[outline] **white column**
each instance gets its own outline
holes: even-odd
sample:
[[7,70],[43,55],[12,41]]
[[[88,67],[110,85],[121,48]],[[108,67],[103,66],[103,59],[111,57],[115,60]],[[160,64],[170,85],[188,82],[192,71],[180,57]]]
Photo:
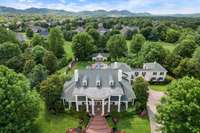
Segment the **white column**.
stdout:
[[128,109],[128,101],[126,101],[126,112]]
[[88,101],[88,97],[86,95],[86,112],[89,112]]
[[65,99],[63,99],[63,104],[65,108]]
[[118,112],[120,112],[120,107],[121,103],[120,105],[121,101],[121,95],[119,96],[118,107]]
[[92,115],[95,115],[94,110],[94,99],[92,99]]
[[79,96],[75,95],[76,105],[76,110],[78,113],[79,110],[78,101],[78,97]]
[[102,101],[102,115],[104,115],[104,98]]
[[69,111],[71,108],[71,102],[68,102],[69,107]]
[[108,102],[108,112],[110,112],[110,97],[109,95]]

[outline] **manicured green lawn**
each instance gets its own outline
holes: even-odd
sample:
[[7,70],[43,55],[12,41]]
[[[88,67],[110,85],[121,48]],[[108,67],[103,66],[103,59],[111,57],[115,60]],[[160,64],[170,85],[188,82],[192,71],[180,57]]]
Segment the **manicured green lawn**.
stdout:
[[[39,117],[36,121],[34,127],[32,128],[32,132],[35,133],[65,133],[67,128],[77,128],[79,126],[79,122],[81,117],[85,117],[86,116],[85,113],[69,112],[61,113],[54,115],[56,114],[50,114],[49,112],[45,111],[44,104],[43,100],[41,105],[42,107],[42,109],[40,113]],[[88,122],[87,120],[86,124]]]
[[[118,117],[118,121],[117,128],[121,131],[126,131],[126,133],[150,133],[150,123],[148,119],[148,117],[146,117],[142,118],[135,114],[134,111],[127,111],[129,112],[124,112],[116,113],[118,112],[112,113],[112,116],[116,117],[117,119]],[[113,127],[113,124],[111,118],[108,118],[109,125],[112,127]]]
[[169,85],[150,85],[150,87],[152,90],[165,92],[167,90],[167,86]]
[[71,49],[72,42],[70,42],[66,41],[64,45],[64,49],[66,53],[68,59],[72,59],[74,55],[73,54],[72,47]]
[[163,42],[153,42],[147,41],[146,44],[153,43],[157,44],[161,44],[163,47],[171,52],[175,49],[176,45],[176,44],[169,43]]

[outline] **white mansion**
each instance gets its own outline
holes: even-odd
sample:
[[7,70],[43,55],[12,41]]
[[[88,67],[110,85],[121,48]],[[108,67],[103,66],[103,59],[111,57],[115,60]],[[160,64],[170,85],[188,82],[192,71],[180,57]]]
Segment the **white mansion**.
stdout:
[[65,82],[63,92],[61,98],[66,106],[67,104],[70,110],[71,106],[76,107],[76,111],[79,111],[80,109],[84,109],[91,114],[94,115],[99,112],[102,115],[114,110],[120,112],[123,105],[123,109],[128,110],[128,103],[133,103],[136,98],[135,94],[132,88],[131,81],[135,79],[135,77],[139,76],[143,76],[147,81],[153,80],[154,81],[164,81],[167,71],[159,64],[155,62],[153,63],[148,63],[144,64],[143,69],[131,69],[127,64],[123,63],[118,63],[116,62],[111,64],[110,66],[104,65],[103,66],[101,62],[97,62],[95,67],[90,67],[86,69],[82,70],[75,70],[73,78],[69,81]]

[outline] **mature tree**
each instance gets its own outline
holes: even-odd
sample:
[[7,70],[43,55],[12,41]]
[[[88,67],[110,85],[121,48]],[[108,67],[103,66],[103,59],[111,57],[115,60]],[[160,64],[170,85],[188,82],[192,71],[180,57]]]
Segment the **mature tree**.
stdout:
[[72,41],[72,39],[75,35],[76,34],[78,33],[74,31],[66,31],[66,29],[63,33],[64,37],[65,40],[68,41]]
[[92,28],[90,30],[89,28],[88,34],[91,35],[94,41],[94,43],[97,47],[98,46],[100,37],[100,35],[97,31],[96,29]]
[[27,37],[32,38],[34,34],[33,30],[29,28],[26,30],[26,33]]
[[107,47],[109,51],[110,55],[112,58],[116,58],[124,56],[127,54],[127,49],[128,51],[126,41],[124,37],[122,35],[118,34],[119,35],[115,35],[111,36],[107,43]]
[[148,40],[150,39],[151,33],[153,29],[151,29],[153,28],[149,26],[147,27],[146,27],[142,29],[141,30],[141,35],[142,33],[144,37]]
[[18,55],[20,56],[15,56],[11,58],[6,62],[6,66],[10,68],[11,69],[13,69],[17,72],[22,72],[23,71],[23,67],[25,62],[25,60],[22,55]]
[[136,100],[136,108],[137,112],[140,112],[146,109],[146,105],[148,98],[148,94],[149,96],[148,91],[148,82],[143,79],[145,78],[141,77],[137,77],[139,78],[136,78],[133,85],[133,89],[135,93],[137,99]]
[[186,57],[190,57],[188,58],[192,57],[192,55],[194,52],[197,46],[197,43],[196,45],[195,41],[187,39],[183,40],[174,50],[174,53],[184,58]]
[[195,52],[193,54],[193,59],[197,60],[200,64],[200,47],[199,47],[197,48],[196,48]]
[[168,29],[166,33],[166,42],[173,43],[177,42],[179,40],[180,34],[179,32],[173,29]]
[[0,64],[3,63],[9,59],[15,56],[17,56],[21,54],[21,51],[18,44],[13,43],[9,42],[4,42],[6,43],[0,44]]
[[156,28],[158,32],[159,39],[163,41],[165,41],[166,37],[167,27],[165,24],[159,24]]
[[176,76],[177,77],[182,78],[180,77],[189,76],[194,77],[200,79],[200,68],[199,70],[200,66],[200,62],[197,62],[199,61],[192,59],[186,58],[182,60],[181,60],[180,64],[174,69],[174,73]]
[[48,70],[47,72],[46,67],[42,66],[44,65],[38,64],[40,65],[36,65],[32,70],[29,76],[29,77],[31,81],[31,86],[34,87],[39,87],[39,85],[41,82],[42,81],[46,79],[48,74]]
[[30,85],[28,81],[23,75],[15,73],[14,71],[7,68],[3,66],[0,66],[0,76],[1,74],[0,81],[0,102],[1,100],[0,109],[0,124],[1,126],[0,131],[3,133],[16,133],[29,132],[32,125],[36,117],[38,116],[39,112],[39,96],[36,91],[32,90],[31,91]]
[[0,27],[0,43],[9,42],[7,41],[11,42],[16,43],[19,41],[17,41],[15,33],[11,31],[4,28]]
[[153,62],[155,61],[160,63],[163,64],[165,60],[167,53],[165,49],[159,44],[153,43],[149,43],[151,44],[144,45],[141,51],[141,53],[144,59],[144,62]]
[[157,118],[158,122],[162,125],[162,132],[165,133],[196,133],[200,132],[200,96],[199,98],[200,92],[200,81],[193,78],[185,77],[185,78],[172,82],[168,88],[168,92],[167,90],[166,95],[161,101],[161,104],[157,107],[158,115],[157,113]]
[[50,51],[54,51],[53,52],[56,56],[56,57],[60,58],[63,57],[63,56],[65,53],[63,46],[64,45],[64,41],[63,34],[60,30],[59,28],[52,28],[48,37],[49,49]]
[[39,46],[35,46],[32,50],[32,53],[33,57],[37,64],[38,63],[42,63],[42,59],[45,54],[47,51],[47,50],[43,48],[44,47],[37,45]]
[[54,112],[59,112],[63,110],[63,107],[61,99],[60,99],[63,88],[64,81],[61,76],[54,74],[56,75],[50,75],[52,76],[48,77],[48,79],[43,81],[40,85],[40,92],[41,94],[45,99],[46,104],[49,111]]
[[133,37],[131,41],[130,50],[132,53],[139,53],[141,49],[145,42],[145,39],[143,35],[141,34],[137,34],[134,36]]
[[27,59],[23,67],[23,73],[27,75],[30,73],[36,64],[36,63],[33,59],[29,59],[28,61]]
[[57,58],[54,54],[54,53],[50,51],[51,52],[47,52],[44,54],[43,61],[44,67],[45,65],[50,74],[56,71],[57,67]]
[[74,53],[75,57],[81,60],[85,60],[92,54],[95,49],[94,42],[93,38],[87,33],[86,32],[83,32],[79,33],[75,36],[74,37],[72,43],[72,49]]
[[34,48],[34,46],[39,45],[44,47],[47,48],[47,43],[46,45],[45,38],[44,37],[38,34],[35,34],[31,41],[31,44]]

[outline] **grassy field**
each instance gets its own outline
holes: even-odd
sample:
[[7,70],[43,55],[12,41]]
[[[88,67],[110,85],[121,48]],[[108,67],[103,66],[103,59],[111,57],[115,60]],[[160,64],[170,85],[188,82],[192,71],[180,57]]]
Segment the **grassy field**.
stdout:
[[64,45],[64,49],[66,53],[68,59],[72,59],[74,57],[73,52],[71,47],[72,43],[73,42],[68,42],[67,40]]
[[[112,113],[112,117],[113,116],[117,118],[118,118],[119,123],[118,121],[117,128],[121,131],[126,131],[126,133],[150,133],[150,125],[149,121],[147,117],[142,118],[137,115],[136,115],[134,111],[127,111],[129,112],[124,112],[116,113],[118,112]],[[111,118],[108,118],[109,125],[113,127],[113,124]]]
[[165,92],[167,90],[167,86],[169,85],[150,85],[150,87],[152,90]]
[[[39,117],[36,121],[34,127],[33,127],[31,132],[36,133],[65,133],[67,128],[75,128],[79,126],[80,117],[81,118],[86,116],[86,114],[84,113],[72,112],[68,112],[57,114],[51,114],[45,110],[44,102],[42,100],[41,103],[41,111],[39,115]],[[86,124],[88,122],[87,120]]]
[[171,52],[175,49],[176,45],[176,44],[169,43],[163,42],[154,42],[146,41],[146,44],[154,43],[155,44],[161,44],[165,49],[170,51]]
[[[156,42],[146,41],[145,45],[146,44],[150,44],[153,43],[157,44],[161,44],[165,49],[170,51],[171,52],[175,49],[176,45],[176,44],[169,43],[163,42]],[[131,41],[127,40],[127,45],[129,53],[130,51],[130,47]]]

